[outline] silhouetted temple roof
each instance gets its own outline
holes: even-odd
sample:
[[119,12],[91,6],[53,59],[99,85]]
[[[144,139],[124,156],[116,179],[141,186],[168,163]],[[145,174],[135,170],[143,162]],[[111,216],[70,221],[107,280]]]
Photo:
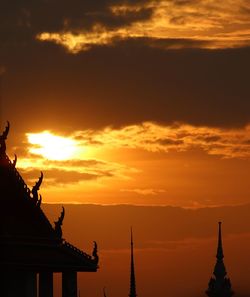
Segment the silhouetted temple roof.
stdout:
[[1,265],[42,270],[43,269],[49,269],[53,271],[61,271],[67,269],[73,269],[77,271],[96,271],[98,262],[97,249],[96,243],[94,243],[94,248],[92,256],[88,255],[64,240],[62,237],[62,226],[64,215],[64,209],[53,227],[40,207],[42,200],[42,196],[38,193],[43,179],[42,172],[38,181],[31,190],[29,189],[16,168],[16,156],[14,161],[10,160],[6,153],[6,141],[9,130],[9,123],[0,137],[0,205],[0,252],[1,256],[0,261]]

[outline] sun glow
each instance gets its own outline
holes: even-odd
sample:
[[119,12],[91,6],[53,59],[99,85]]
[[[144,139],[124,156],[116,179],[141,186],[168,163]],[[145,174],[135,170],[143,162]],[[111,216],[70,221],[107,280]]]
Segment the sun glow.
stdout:
[[28,141],[32,146],[29,150],[30,153],[43,156],[45,158],[51,160],[68,160],[73,158],[77,153],[77,142],[71,138],[54,135],[50,131],[45,131],[40,133],[27,133]]

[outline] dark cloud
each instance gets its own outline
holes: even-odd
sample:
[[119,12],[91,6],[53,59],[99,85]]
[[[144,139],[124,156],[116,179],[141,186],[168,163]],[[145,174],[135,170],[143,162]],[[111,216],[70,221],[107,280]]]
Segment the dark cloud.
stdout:
[[[101,1],[97,0],[93,1],[82,1],[78,0],[70,1],[65,0],[63,1],[48,1],[44,0],[32,1],[13,1],[9,2],[5,1],[0,5],[0,39],[1,45],[18,46],[31,42],[37,34],[46,31],[51,32],[55,32],[67,30],[73,31],[86,30],[91,28],[94,24],[98,23],[110,27],[122,26],[133,22],[149,18],[152,12],[150,8],[143,8],[138,11],[130,11],[125,14],[117,16],[113,14],[110,8],[113,5],[120,5],[124,4],[128,5],[135,4],[131,1],[107,0]],[[143,4],[148,1],[137,1],[137,5]]]
[[24,125],[26,130],[34,131],[41,128],[41,123],[44,128],[56,127],[71,130],[75,127],[79,129],[90,127],[101,127],[107,125],[122,125],[149,120],[166,123],[175,121],[188,122],[195,125],[236,126],[244,125],[250,121],[250,93],[248,75],[250,64],[250,48],[227,50],[171,50],[165,51],[159,48],[144,48],[144,42],[134,41],[124,42],[114,47],[101,47],[75,55],[68,54],[60,47],[50,44],[38,44],[32,47],[15,51],[4,52],[5,64],[9,66],[4,78],[4,115],[19,126]]
[[57,167],[58,166],[62,166],[67,168],[68,166],[73,167],[91,167],[100,165],[104,165],[105,163],[105,162],[97,160],[95,160],[89,159],[91,160],[67,160],[63,161],[47,160],[43,161],[44,165],[53,165]]
[[[122,1],[86,1],[65,2],[40,0],[35,2],[29,1],[1,2],[0,17],[0,41],[2,45],[0,49],[0,63],[6,70],[2,81],[3,93],[2,116],[4,120],[9,119],[13,124],[15,131],[37,131],[42,129],[71,130],[89,128],[100,128],[104,126],[118,126],[145,121],[153,121],[163,123],[171,123],[175,121],[186,122],[196,125],[223,126],[242,126],[250,121],[250,93],[248,76],[250,65],[250,48],[215,50],[202,50],[196,48],[208,43],[207,41],[187,39],[155,39],[141,38],[118,41],[114,45],[93,47],[89,52],[81,52],[75,55],[68,54],[63,47],[54,44],[35,40],[36,33],[42,31],[56,31],[67,25],[77,29],[78,20],[98,19],[103,13],[110,13],[109,7],[123,3]],[[135,17],[149,17],[148,11],[141,10],[127,14],[129,23]],[[176,4],[187,5],[189,1],[177,1]],[[133,1],[126,1],[128,5]],[[104,25],[108,26],[108,19]],[[140,1],[139,4],[147,1]]]
[[183,140],[175,140],[170,138],[166,138],[164,139],[157,139],[156,142],[157,143],[161,145],[171,146],[172,145],[176,146],[181,145],[184,143]]
[[[77,183],[85,181],[95,180],[102,177],[112,176],[112,174],[107,171],[99,171],[94,173],[80,172],[71,170],[67,170],[52,168],[54,169],[47,169],[43,171],[44,175],[44,182],[47,186],[54,185],[61,186],[59,185],[72,184]],[[38,170],[29,170],[21,169],[20,171],[25,180],[27,180],[29,184],[33,184],[31,183],[34,182],[34,177],[39,177],[40,173]]]

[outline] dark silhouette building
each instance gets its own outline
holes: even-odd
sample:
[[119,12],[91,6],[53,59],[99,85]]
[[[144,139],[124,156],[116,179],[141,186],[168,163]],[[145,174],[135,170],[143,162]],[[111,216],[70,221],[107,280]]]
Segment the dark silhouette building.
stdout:
[[224,256],[223,252],[222,239],[221,226],[222,222],[219,222],[218,242],[217,253],[216,257],[217,259],[214,269],[213,275],[214,275],[210,280],[208,285],[208,289],[206,290],[206,294],[210,297],[230,297],[234,294],[231,288],[231,284],[230,280],[227,276],[227,274],[225,266],[223,260]]
[[58,272],[62,273],[62,297],[77,297],[77,272],[95,272],[98,268],[98,263],[97,246],[95,242],[92,256],[85,253],[63,239],[62,234],[62,225],[65,212],[64,207],[58,219],[53,227],[40,207],[42,200],[39,190],[43,179],[43,173],[31,191],[28,187],[17,170],[16,165],[17,158],[12,162],[6,154],[6,141],[9,130],[9,123],[0,137],[0,201],[1,205],[0,212],[0,262],[1,268],[0,295],[4,297],[36,297],[39,292],[39,297],[53,297],[53,273]]
[[136,291],[136,285],[135,274],[134,263],[134,259],[133,242],[133,238],[132,227],[131,230],[131,263],[130,280],[130,288],[129,297],[135,297],[137,296]]

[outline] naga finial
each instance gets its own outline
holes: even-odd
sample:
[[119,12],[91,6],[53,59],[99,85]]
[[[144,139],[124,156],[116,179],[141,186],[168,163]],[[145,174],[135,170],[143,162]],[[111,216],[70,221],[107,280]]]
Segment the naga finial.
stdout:
[[65,210],[63,206],[62,207],[62,211],[60,216],[56,222],[54,222],[55,226],[54,230],[55,230],[57,237],[62,238],[62,227],[61,229],[63,222],[63,221],[65,214]]
[[0,134],[0,155],[2,155],[6,153],[6,144],[5,142],[7,138],[9,132],[10,126],[9,120],[8,122],[7,120],[7,125],[3,133],[2,134],[1,136]]
[[39,203],[38,202],[38,192],[42,183],[43,179],[43,172],[41,172],[41,177],[40,175],[39,179],[33,187],[31,193],[32,191],[32,194],[35,204]]
[[96,263],[98,263],[99,259],[99,257],[97,253],[97,244],[95,240],[94,242],[94,246],[93,250],[92,255]]
[[17,159],[17,155],[15,153],[15,157],[12,163],[13,167],[15,168],[16,167]]
[[40,197],[36,205],[38,206],[36,207],[40,207],[42,202],[42,195],[40,193],[39,197]]

